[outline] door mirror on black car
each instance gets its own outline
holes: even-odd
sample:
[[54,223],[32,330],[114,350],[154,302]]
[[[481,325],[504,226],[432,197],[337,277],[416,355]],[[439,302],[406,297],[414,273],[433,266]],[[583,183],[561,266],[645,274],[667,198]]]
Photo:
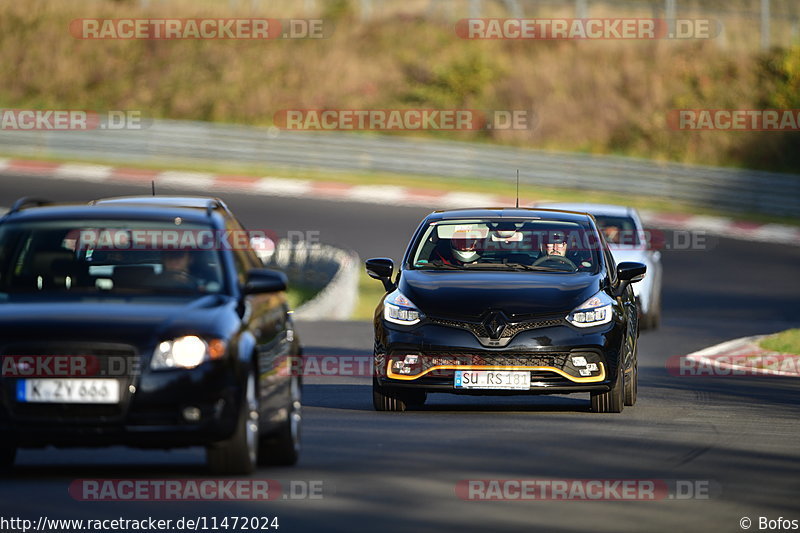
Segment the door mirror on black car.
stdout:
[[366,260],[366,269],[369,276],[374,279],[377,279],[383,282],[384,287],[387,292],[394,290],[394,285],[391,280],[393,272],[394,266],[393,260],[389,258],[374,258]]
[[622,262],[617,265],[617,274],[620,281],[626,281],[631,283],[640,281],[645,277],[646,269],[646,265],[636,262]]
[[288,284],[286,275],[281,272],[265,269],[253,269],[248,272],[247,280],[244,289],[244,294],[255,294],[286,291]]

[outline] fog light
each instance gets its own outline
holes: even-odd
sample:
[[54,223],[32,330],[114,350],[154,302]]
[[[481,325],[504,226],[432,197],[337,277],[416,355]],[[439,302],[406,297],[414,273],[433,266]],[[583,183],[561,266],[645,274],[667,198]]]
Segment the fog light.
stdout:
[[183,409],[183,416],[186,421],[192,422],[196,422],[200,420],[201,416],[201,410],[197,407],[187,407]]
[[581,356],[576,356],[572,357],[572,362],[573,366],[578,367],[582,367],[587,365],[587,362],[585,357]]

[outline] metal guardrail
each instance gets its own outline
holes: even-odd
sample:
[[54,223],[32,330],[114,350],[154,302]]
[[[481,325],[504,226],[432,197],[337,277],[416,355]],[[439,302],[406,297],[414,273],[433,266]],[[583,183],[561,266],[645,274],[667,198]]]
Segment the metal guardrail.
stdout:
[[290,286],[298,285],[316,290],[316,294],[309,300],[300,305],[295,311],[295,318],[299,320],[339,320],[348,319],[354,311],[358,297],[358,283],[360,268],[360,260],[357,253],[322,244],[282,240],[277,243],[273,252],[260,256],[266,267],[283,271],[288,277]]
[[513,181],[518,168],[521,182],[533,185],[563,187],[652,196],[667,200],[676,200],[733,211],[761,212],[776,215],[800,216],[800,176],[749,170],[685,165],[621,157],[547,152],[486,144],[335,132],[297,132],[266,128],[183,121],[159,120],[140,130],[44,131],[0,131],[0,151],[30,156],[47,155],[56,157],[168,164],[218,162],[224,161],[278,167],[313,168],[352,172],[367,171]]

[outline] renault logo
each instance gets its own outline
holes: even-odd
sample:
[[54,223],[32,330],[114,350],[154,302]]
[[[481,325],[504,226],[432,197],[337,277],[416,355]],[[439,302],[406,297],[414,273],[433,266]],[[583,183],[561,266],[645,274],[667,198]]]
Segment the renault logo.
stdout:
[[482,323],[489,335],[490,339],[499,339],[502,335],[508,325],[506,316],[500,311],[493,311],[488,314],[486,319]]

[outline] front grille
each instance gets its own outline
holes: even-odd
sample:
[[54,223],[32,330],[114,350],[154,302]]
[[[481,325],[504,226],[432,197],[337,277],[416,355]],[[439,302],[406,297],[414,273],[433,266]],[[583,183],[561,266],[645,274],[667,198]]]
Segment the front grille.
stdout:
[[[558,318],[542,319],[540,318],[513,322],[509,322],[499,338],[501,339],[510,338],[524,331],[557,326],[563,324],[563,318]],[[478,338],[489,338],[491,335],[483,323],[452,320],[453,319],[433,318],[428,318],[431,323],[442,326],[463,329],[471,332]]]
[[445,351],[441,352],[429,352],[419,357],[423,372],[433,367],[440,366],[544,366],[562,369],[565,365],[569,354],[562,352],[536,353],[530,352],[502,352],[494,353],[490,352]]
[[[85,357],[92,362],[85,369],[89,372],[77,374],[24,376],[19,374],[4,376],[3,382],[4,394],[13,416],[23,419],[51,420],[58,422],[76,422],[112,419],[122,415],[126,404],[126,393],[138,370],[138,358],[136,349],[131,345],[106,343],[57,342],[33,343],[27,342],[4,345],[0,352],[0,356],[31,356],[44,357],[51,356],[74,357]],[[120,381],[120,402],[116,404],[85,404],[16,402],[17,379],[33,378],[38,379],[59,378],[112,378]]]

